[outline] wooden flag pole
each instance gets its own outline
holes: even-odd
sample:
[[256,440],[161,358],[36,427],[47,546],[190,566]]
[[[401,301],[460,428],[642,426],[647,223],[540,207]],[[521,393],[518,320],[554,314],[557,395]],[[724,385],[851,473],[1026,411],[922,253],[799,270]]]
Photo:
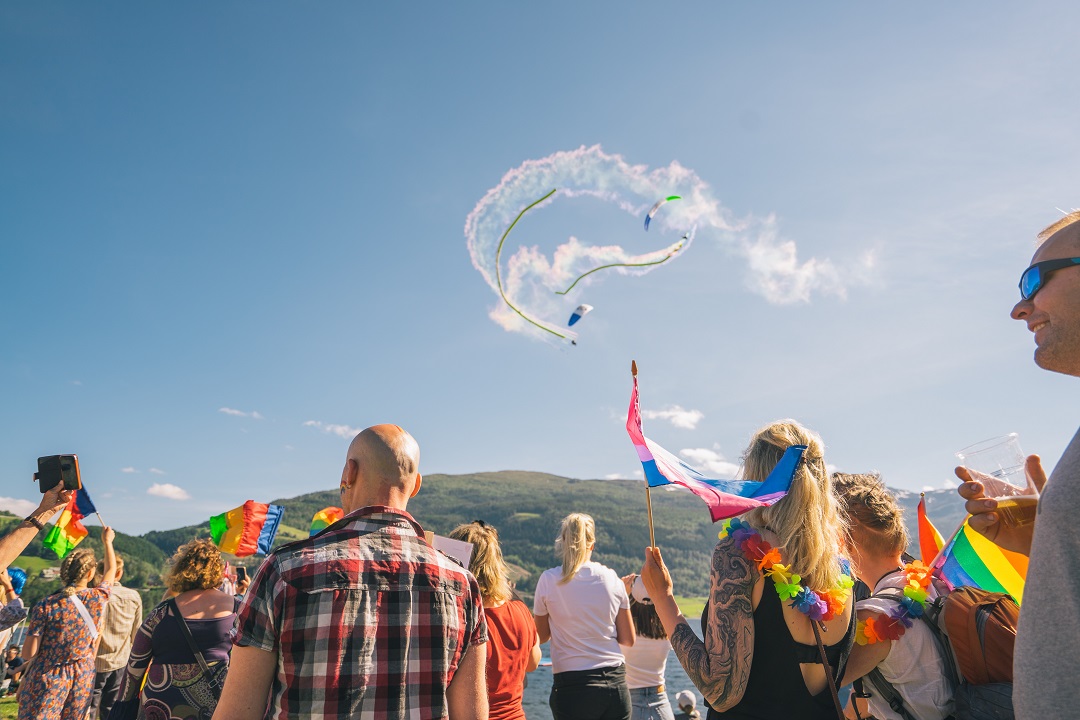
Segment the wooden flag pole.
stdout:
[[[646,478],[646,489],[647,507],[648,523],[650,542],[650,547],[656,547],[653,520],[653,515],[651,499],[651,489]],[[632,361],[631,372],[632,370],[632,376],[636,381],[638,370],[636,361]]]

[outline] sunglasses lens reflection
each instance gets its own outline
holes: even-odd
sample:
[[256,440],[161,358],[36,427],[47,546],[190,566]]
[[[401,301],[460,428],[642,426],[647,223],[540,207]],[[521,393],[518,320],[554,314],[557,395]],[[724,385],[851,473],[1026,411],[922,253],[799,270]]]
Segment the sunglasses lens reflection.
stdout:
[[1040,279],[1039,267],[1031,267],[1022,275],[1021,282],[1021,290],[1022,298],[1029,301],[1033,295],[1037,292],[1041,284]]

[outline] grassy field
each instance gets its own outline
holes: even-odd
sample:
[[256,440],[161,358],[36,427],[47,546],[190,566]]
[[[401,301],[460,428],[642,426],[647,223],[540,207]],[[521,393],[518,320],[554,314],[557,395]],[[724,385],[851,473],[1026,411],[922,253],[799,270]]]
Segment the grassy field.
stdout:
[[15,697],[6,697],[4,698],[0,698],[0,720],[16,720],[18,707]]
[[689,619],[699,619],[704,608],[707,597],[678,597],[677,595],[676,600],[683,615]]

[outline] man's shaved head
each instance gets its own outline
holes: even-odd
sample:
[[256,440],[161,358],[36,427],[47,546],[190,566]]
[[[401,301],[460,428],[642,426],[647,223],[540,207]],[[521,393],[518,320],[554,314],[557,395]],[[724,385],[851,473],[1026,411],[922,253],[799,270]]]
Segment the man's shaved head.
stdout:
[[354,438],[349,447],[341,485],[343,508],[346,513],[367,505],[387,505],[404,509],[407,502],[419,489],[421,478],[418,472],[420,453],[418,443],[408,432],[396,425],[383,424],[366,428]]

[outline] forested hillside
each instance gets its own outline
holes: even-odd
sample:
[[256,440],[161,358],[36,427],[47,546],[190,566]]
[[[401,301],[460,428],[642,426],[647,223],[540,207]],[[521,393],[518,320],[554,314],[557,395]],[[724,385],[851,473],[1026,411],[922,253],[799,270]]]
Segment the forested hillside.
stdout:
[[[598,536],[594,558],[622,574],[639,570],[649,541],[644,482],[634,480],[578,480],[522,470],[464,475],[426,475],[420,493],[410,501],[409,510],[425,528],[446,536],[456,525],[478,519],[498,527],[506,560],[521,569],[518,588],[530,595],[540,572],[558,564],[553,545],[561,519],[572,511],[586,512],[596,518]],[[671,570],[678,595],[701,596],[707,593],[709,559],[718,533],[701,501],[684,491],[653,491],[655,534]],[[182,542],[210,535],[207,522],[198,525],[152,532],[140,537],[118,534],[115,547],[125,556],[127,567],[126,586],[156,587],[166,560]],[[331,490],[271,501],[286,508],[277,544],[306,536],[314,512],[340,502],[337,490]],[[931,519],[946,536],[963,517],[963,504],[953,489],[927,492]],[[20,560],[35,570],[44,564],[59,565],[55,557],[41,546],[40,535]],[[919,494],[897,491],[915,547],[915,509]],[[35,599],[54,589],[55,581],[36,581],[29,599]],[[92,528],[86,544],[101,554],[97,528]],[[0,516],[0,534],[18,518]],[[261,557],[238,560],[251,568],[259,563]]]

